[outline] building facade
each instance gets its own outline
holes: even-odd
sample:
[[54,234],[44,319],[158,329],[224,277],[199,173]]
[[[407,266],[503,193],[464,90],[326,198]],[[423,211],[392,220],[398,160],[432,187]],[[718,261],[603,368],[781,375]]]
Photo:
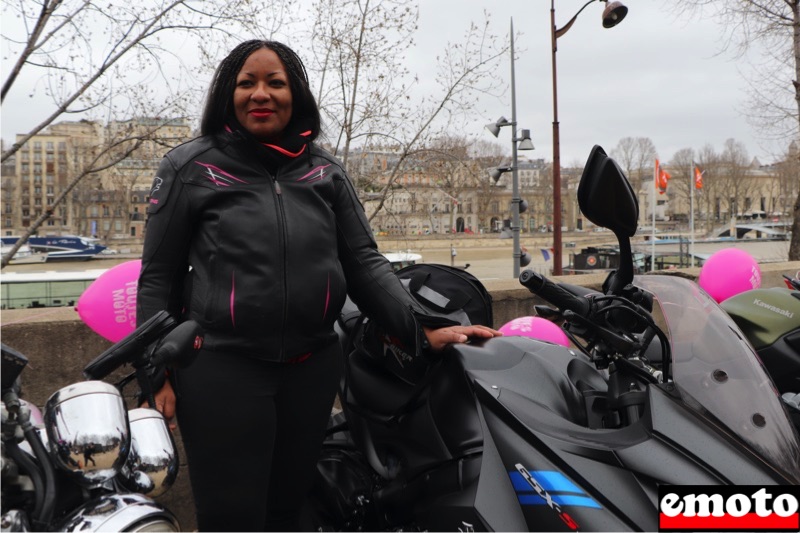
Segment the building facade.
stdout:
[[[56,123],[26,141],[14,155],[14,167],[3,168],[2,197],[3,210],[2,231],[4,236],[21,235],[41,218],[45,218],[37,232],[41,235],[61,235],[74,234],[97,237],[108,246],[141,245],[143,234],[143,213],[151,183],[163,155],[168,149],[191,138],[192,130],[187,121],[146,118],[103,125],[90,121]],[[24,139],[24,135],[17,135],[17,143]]]
[[[165,151],[192,138],[194,133],[187,120],[142,118],[103,125],[88,121],[56,123],[30,139],[2,167],[2,235],[20,235],[45,216],[38,234],[76,234],[96,237],[108,246],[134,249],[142,244],[150,186]],[[375,233],[404,236],[456,233],[509,233],[512,217],[513,171],[506,171],[495,181],[491,177],[496,161],[468,157],[465,150],[421,150],[413,154],[402,153],[391,147],[352,150],[345,161]],[[719,165],[706,169],[703,190],[690,191],[689,172],[675,172],[665,195],[656,193],[652,180],[643,182],[640,192],[640,226],[648,226],[655,211],[657,224],[670,224],[672,230],[687,226],[693,203],[697,229],[710,232],[733,217],[756,216],[790,219],[792,206],[800,185],[800,168],[787,162],[766,166],[754,162],[748,168],[736,169]],[[517,173],[521,203],[520,230],[524,233],[553,231],[553,198],[552,165],[543,159],[519,159]],[[561,169],[562,231],[590,231],[592,225],[582,217],[576,200],[582,168]],[[793,142],[787,161],[796,161],[798,149]]]

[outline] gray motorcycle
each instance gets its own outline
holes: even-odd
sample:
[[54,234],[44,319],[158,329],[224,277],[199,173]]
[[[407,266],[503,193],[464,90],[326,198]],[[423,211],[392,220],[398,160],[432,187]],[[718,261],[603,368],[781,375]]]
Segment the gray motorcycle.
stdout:
[[587,219],[614,232],[620,245],[620,268],[609,275],[601,292],[550,280],[528,269],[520,275],[520,283],[550,304],[535,307],[538,314],[559,323],[572,342],[568,347],[525,337],[506,336],[454,346],[440,357],[429,353],[419,360],[427,366],[412,379],[397,373],[395,352],[370,341],[365,320],[343,321],[341,332],[354,346],[345,359],[345,375],[340,392],[342,411],[332,417],[310,505],[313,526],[321,530],[544,531],[654,531],[659,529],[659,488],[667,486],[737,486],[787,486],[800,484],[800,438],[769,374],[735,322],[695,283],[679,276],[651,275],[634,276],[630,238],[636,231],[639,203],[620,167],[597,145],[589,157],[578,190],[579,207]]

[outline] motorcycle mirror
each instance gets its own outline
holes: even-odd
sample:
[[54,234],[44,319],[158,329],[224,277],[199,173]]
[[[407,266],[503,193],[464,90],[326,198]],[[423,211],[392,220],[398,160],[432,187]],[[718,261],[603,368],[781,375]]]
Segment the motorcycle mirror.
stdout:
[[604,150],[599,145],[595,145],[592,150],[585,166],[578,188],[578,200],[580,209],[586,218],[598,226],[609,229],[619,236],[632,237],[636,231],[639,213],[638,201],[632,188],[619,165],[611,158],[607,156]]
[[608,157],[602,147],[595,145],[590,153],[579,184],[577,196],[580,210],[588,220],[601,227],[609,228],[616,235],[620,249],[620,265],[619,270],[611,273],[603,287],[606,294],[620,294],[623,288],[633,280],[633,256],[631,248],[630,239],[636,232],[639,213],[638,201],[635,193],[620,167],[612,158]]
[[19,375],[28,363],[28,359],[22,354],[16,350],[4,344],[1,344],[2,362],[0,373],[2,377],[2,391],[4,392],[13,387]]

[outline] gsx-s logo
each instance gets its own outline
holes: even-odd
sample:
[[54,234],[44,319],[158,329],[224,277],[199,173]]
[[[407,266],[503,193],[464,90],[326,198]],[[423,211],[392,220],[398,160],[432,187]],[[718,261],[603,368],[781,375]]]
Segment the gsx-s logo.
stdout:
[[521,505],[546,505],[558,514],[559,518],[573,531],[579,531],[579,526],[575,521],[565,510],[566,506],[595,508],[600,509],[602,506],[560,472],[539,470],[530,472],[522,464],[515,464],[516,471],[510,471],[509,475]]

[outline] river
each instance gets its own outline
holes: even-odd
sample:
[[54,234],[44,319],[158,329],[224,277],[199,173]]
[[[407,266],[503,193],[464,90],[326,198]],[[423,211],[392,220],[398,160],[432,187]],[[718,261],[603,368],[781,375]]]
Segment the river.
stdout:
[[[410,251],[422,254],[422,262],[448,264],[459,266],[469,265],[467,270],[481,280],[508,279],[513,278],[513,255],[511,241],[498,239],[496,246],[486,242],[474,243],[468,240],[454,241],[456,256],[452,259],[450,246],[429,247],[424,245],[415,246],[415,242],[410,240],[405,243]],[[735,247],[745,250],[761,263],[786,261],[788,257],[789,241],[768,241],[752,239],[744,239],[734,242],[695,243],[695,253],[713,253],[724,248]],[[127,254],[107,256],[93,260],[15,265],[8,265],[2,272],[34,272],[103,270],[124,262],[138,259],[136,255]],[[552,267],[552,257],[547,260],[541,250],[543,246],[550,256],[549,249],[537,241],[524,243],[533,261],[526,267],[548,275]],[[605,234],[594,243],[587,240],[578,243],[576,247],[564,247],[562,254],[562,264],[565,268],[569,263],[570,253],[579,252],[581,247],[589,245],[616,245],[614,241],[608,239],[609,235]],[[680,248],[678,244],[663,244],[656,247],[658,251],[678,252]],[[650,245],[640,243],[634,246],[638,250],[645,253],[650,253]],[[565,234],[564,243],[572,242],[569,236]],[[383,250],[387,252],[400,250]]]

